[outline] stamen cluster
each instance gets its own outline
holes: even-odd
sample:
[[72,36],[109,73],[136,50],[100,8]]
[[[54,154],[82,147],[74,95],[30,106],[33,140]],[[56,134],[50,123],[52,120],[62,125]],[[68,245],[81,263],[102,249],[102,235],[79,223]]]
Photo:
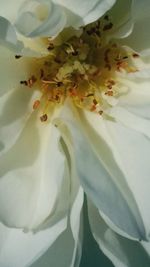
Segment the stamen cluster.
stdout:
[[[111,105],[110,98],[116,98],[119,96],[118,83],[116,77],[116,72],[126,71],[127,72],[133,72],[137,70],[131,63],[130,57],[125,50],[115,43],[107,41],[108,31],[113,30],[113,25],[107,14],[104,17],[96,22],[82,28],[82,32],[80,36],[74,36],[59,45],[55,45],[55,40],[49,38],[47,48],[49,52],[49,55],[43,58],[36,59],[37,66],[36,70],[27,81],[20,81],[20,83],[30,88],[38,88],[42,93],[42,97],[33,103],[33,109],[38,109],[44,102],[43,114],[41,117],[41,121],[47,121],[48,117],[48,110],[50,105],[64,103],[66,98],[70,97],[77,107],[83,108],[102,115],[107,107]],[[133,57],[139,57],[134,52]],[[21,58],[17,54],[15,58]]]

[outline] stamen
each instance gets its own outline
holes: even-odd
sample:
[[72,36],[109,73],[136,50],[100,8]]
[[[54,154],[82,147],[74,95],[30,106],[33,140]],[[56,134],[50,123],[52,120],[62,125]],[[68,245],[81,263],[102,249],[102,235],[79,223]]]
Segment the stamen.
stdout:
[[139,54],[135,53],[132,54],[133,58],[138,58],[139,56]]
[[40,117],[41,122],[46,122],[48,118],[47,114],[45,114]]
[[33,105],[33,109],[36,110],[40,105],[40,100],[36,100]]
[[107,24],[103,27],[103,31],[106,31],[112,29],[113,25],[111,22]]
[[[104,111],[112,105],[110,99],[117,97],[119,93],[118,89],[117,72],[124,72],[128,73],[137,71],[137,69],[132,62],[131,58],[137,58],[140,56],[136,53],[132,53],[128,54],[125,50],[115,43],[107,43],[107,33],[113,28],[113,24],[110,20],[109,16],[105,15],[101,20],[83,27],[83,31],[80,37],[74,36],[60,45],[55,45],[52,39],[48,39],[47,49],[50,51],[47,57],[36,59],[35,73],[34,70],[28,80],[20,81],[20,84],[24,85],[30,88],[38,88],[42,93],[41,100],[36,100],[33,104],[33,109],[43,108],[42,112],[43,114],[40,118],[41,122],[46,122],[48,119],[48,115],[50,105],[56,104],[58,105],[63,104],[66,98],[70,98],[77,107],[94,112],[102,116],[106,112]],[[15,57],[20,58],[17,54]],[[39,68],[37,72],[37,64]]]
[[16,60],[17,59],[19,59],[23,56],[19,55],[15,55]]

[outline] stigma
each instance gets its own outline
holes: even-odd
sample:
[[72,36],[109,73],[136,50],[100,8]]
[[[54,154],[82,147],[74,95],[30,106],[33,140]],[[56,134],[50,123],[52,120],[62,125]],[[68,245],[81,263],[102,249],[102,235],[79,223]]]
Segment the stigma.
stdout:
[[[113,24],[108,15],[106,15],[98,21],[84,27],[82,27],[80,36],[78,35],[74,35],[60,44],[57,44],[57,40],[49,38],[47,38],[46,42],[48,53],[45,57],[33,59],[35,62],[35,68],[28,79],[20,81],[20,84],[34,90],[41,90],[41,99],[36,99],[33,105],[33,110],[40,109],[41,107],[41,114],[40,118],[41,122],[45,122],[48,120],[49,112],[49,107],[54,106],[59,106],[63,104],[67,98],[70,98],[76,107],[94,112],[101,116],[104,114],[106,109],[113,105],[120,95],[119,84],[117,72],[124,72],[128,73],[138,71],[134,65],[132,59],[136,59],[140,56],[136,53],[129,53],[123,48],[115,42],[107,41],[107,37],[113,28]],[[15,58],[18,60],[22,57],[16,54]]]

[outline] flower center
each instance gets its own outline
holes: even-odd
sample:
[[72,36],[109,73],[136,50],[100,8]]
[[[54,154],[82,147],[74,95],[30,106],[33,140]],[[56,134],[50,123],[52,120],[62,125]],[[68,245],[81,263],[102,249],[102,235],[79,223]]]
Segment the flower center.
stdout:
[[134,66],[131,60],[131,57],[138,57],[138,54],[134,53],[130,54],[120,46],[113,42],[107,42],[108,32],[112,30],[113,26],[107,14],[104,17],[96,22],[82,28],[82,33],[78,36],[71,37],[66,41],[58,45],[57,42],[57,37],[55,40],[47,39],[49,55],[43,58],[36,58],[36,69],[32,74],[27,81],[20,81],[20,83],[34,89],[38,87],[42,94],[41,98],[36,100],[33,104],[33,109],[38,109],[41,105],[44,106],[41,117],[41,121],[47,121],[48,117],[48,106],[56,104],[58,105],[63,104],[66,98],[71,98],[74,103],[77,107],[86,109],[97,113],[102,116],[107,108],[114,104],[114,103],[121,93],[119,83],[117,80],[117,72],[133,72],[137,70]]

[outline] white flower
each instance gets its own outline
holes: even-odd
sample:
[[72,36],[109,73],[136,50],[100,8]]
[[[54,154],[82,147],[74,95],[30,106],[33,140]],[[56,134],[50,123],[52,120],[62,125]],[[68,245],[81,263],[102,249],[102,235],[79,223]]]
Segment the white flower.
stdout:
[[[56,239],[66,229],[67,237],[60,236],[56,243],[55,251],[65,238],[72,242],[69,248],[69,266],[79,266],[80,256],[79,230],[80,226],[80,213],[83,201],[83,193],[78,181],[77,172],[88,199],[88,213],[92,232],[99,246],[117,267],[123,266],[132,267],[149,266],[149,243],[131,240],[149,240],[150,226],[149,199],[149,176],[150,172],[149,161],[149,106],[150,98],[149,83],[150,79],[149,58],[149,41],[146,33],[149,21],[150,7],[148,0],[142,1],[117,1],[113,8],[104,16],[116,1],[50,1],[46,0],[24,1],[15,1],[12,9],[8,9],[8,1],[4,0],[2,4],[0,23],[1,55],[1,63],[0,67],[1,81],[0,91],[1,95],[1,149],[0,214],[2,239],[0,261],[3,266],[26,266],[39,257]],[[66,30],[61,33],[58,38],[54,38],[66,27],[74,27],[74,38]],[[53,266],[66,266],[63,256],[60,262],[55,256],[56,262]],[[78,28],[91,22],[95,23],[80,30]],[[13,227],[27,229],[27,233]],[[66,227],[69,220],[71,231]],[[98,23],[94,21],[102,17]],[[62,102],[63,106],[56,103]],[[16,245],[13,244],[16,237]],[[51,253],[49,258],[53,260]]]

